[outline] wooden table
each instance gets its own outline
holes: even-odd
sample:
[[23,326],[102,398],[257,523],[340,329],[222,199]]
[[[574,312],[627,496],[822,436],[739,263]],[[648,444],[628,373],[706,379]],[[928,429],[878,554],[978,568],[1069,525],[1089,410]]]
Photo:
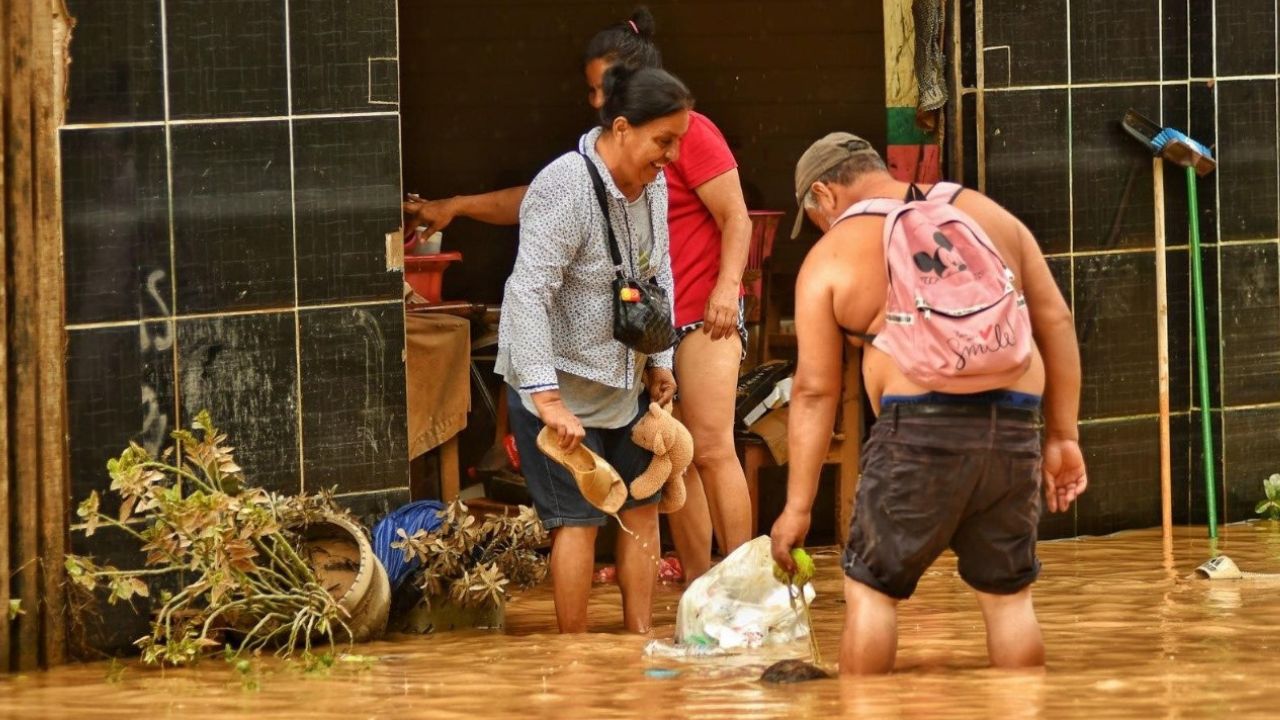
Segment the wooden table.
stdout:
[[458,434],[466,425],[470,401],[470,323],[467,319],[440,313],[406,311],[406,393],[409,433],[409,454],[410,460],[438,446],[440,455],[441,498],[447,502],[457,498],[460,487],[458,448]]

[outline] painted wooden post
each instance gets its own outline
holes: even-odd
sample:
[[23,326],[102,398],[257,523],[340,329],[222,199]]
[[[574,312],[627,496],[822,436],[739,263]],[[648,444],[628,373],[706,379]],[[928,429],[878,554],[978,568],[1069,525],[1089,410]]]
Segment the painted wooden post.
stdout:
[[[67,476],[65,406],[65,337],[58,155],[58,129],[63,101],[61,66],[65,45],[54,43],[55,27],[65,28],[68,19],[61,0],[12,0],[0,12],[1,34],[0,81],[6,100],[0,126],[2,207],[0,245],[6,287],[0,293],[0,332],[3,336],[0,365],[3,369],[4,412],[0,418],[0,530],[9,539],[0,555],[0,604],[6,614],[6,631],[0,634],[0,670],[27,670],[64,661],[66,634],[63,565],[67,527]],[[21,615],[8,622],[9,600],[21,600]]]
[[926,132],[917,125],[916,119],[919,94],[915,64],[916,35],[912,13],[912,0],[884,0],[885,88],[887,120],[887,145],[885,158],[891,174],[898,180],[931,183],[941,180],[941,146],[937,133]]

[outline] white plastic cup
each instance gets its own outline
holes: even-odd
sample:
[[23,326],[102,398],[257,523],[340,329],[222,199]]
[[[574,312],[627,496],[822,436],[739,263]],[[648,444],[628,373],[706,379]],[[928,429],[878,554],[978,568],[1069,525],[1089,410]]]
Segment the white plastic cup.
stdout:
[[422,254],[427,255],[440,253],[443,239],[442,232],[437,231],[430,236],[420,240],[417,247],[417,254]]

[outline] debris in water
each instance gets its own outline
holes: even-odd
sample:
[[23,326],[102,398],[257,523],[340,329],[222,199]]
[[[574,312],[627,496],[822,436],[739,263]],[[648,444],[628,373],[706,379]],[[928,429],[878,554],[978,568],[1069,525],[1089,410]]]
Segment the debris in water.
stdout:
[[1234,561],[1225,555],[1219,555],[1204,563],[1196,569],[1195,575],[1203,579],[1216,580],[1242,580],[1265,581],[1280,581],[1280,574],[1270,573],[1245,572],[1240,570]]
[[676,644],[669,641],[656,639],[651,641],[644,647],[644,655],[650,657],[675,658],[697,658],[720,657],[732,654],[727,650],[716,645],[692,643],[682,644]]
[[676,677],[680,674],[678,670],[666,668],[649,668],[645,670],[645,675],[650,678],[657,679],[671,679]]
[[762,682],[785,684],[801,682],[819,679],[828,679],[832,676],[827,672],[814,664],[800,660],[790,659],[777,662],[765,669],[760,678]]

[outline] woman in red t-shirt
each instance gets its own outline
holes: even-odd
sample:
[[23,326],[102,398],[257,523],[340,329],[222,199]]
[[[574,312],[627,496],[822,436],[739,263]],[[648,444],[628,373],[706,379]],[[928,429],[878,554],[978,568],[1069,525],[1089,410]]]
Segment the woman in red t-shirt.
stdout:
[[[682,140],[678,159],[666,167],[669,202],[670,255],[675,287],[675,322],[682,338],[676,348],[675,370],[680,396],[679,412],[694,439],[695,459],[686,478],[688,496],[684,508],[669,516],[673,537],[688,582],[710,568],[712,527],[726,555],[750,539],[750,506],[745,477],[734,448],[733,431],[737,379],[746,341],[740,306],[742,275],[747,261],[751,227],[734,158],[721,132],[706,116],[691,111],[689,130]],[[604,104],[602,75],[611,64],[623,63],[632,68],[661,66],[661,54],[653,42],[654,20],[646,8],[638,8],[627,21],[604,28],[589,43],[583,60],[591,107],[598,109]],[[403,210],[429,233],[444,229],[455,217],[462,216],[493,224],[516,224],[527,186],[474,195],[427,201],[411,195]]]

